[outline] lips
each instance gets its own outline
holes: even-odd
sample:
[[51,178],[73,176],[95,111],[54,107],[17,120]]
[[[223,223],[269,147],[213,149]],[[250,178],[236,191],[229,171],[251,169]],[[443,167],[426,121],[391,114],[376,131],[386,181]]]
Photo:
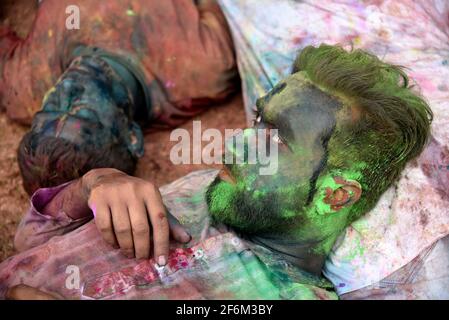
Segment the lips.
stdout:
[[229,183],[235,185],[236,183],[236,181],[234,177],[230,171],[226,166],[223,166],[218,175],[221,180]]

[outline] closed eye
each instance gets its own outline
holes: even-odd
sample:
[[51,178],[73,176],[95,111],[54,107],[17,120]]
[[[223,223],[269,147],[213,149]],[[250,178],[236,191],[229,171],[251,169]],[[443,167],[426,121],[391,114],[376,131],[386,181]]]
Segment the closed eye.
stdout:
[[278,131],[274,131],[277,133],[273,133],[275,128],[272,124],[265,122],[263,118],[259,109],[257,108],[253,108],[252,111],[254,112],[255,116],[252,122],[253,127],[255,127],[262,123],[264,124],[264,126],[269,130],[266,130],[268,139],[272,139],[275,143],[279,145],[288,148],[291,152],[291,150],[287,143],[285,143],[283,138],[278,134]]
[[254,113],[254,117],[252,123],[253,127],[254,126],[261,123],[262,121],[262,117],[259,110],[257,109],[259,108],[253,108],[252,110]]
[[287,150],[291,152],[294,152],[286,141],[278,132],[278,130],[274,130],[273,131],[274,127],[270,125],[269,135],[269,138],[277,144],[280,148],[280,150]]

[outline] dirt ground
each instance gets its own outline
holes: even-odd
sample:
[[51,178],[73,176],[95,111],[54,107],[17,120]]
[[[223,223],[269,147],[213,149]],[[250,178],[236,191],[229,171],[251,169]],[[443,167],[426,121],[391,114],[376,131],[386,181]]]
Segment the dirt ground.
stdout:
[[28,204],[28,198],[22,187],[15,150],[16,150],[21,137],[25,133],[26,129],[8,121],[4,113],[0,113],[0,261],[4,259],[13,253],[13,248],[12,243],[14,234],[18,223]]
[[[16,150],[22,136],[29,129],[9,121],[5,114],[0,111],[0,262],[14,253],[13,244],[14,233],[21,218],[29,206],[28,196],[22,188],[21,179],[17,163]],[[145,141],[145,154],[139,161],[136,175],[153,182],[160,186],[181,177],[190,171],[206,168],[206,165],[173,165],[169,159],[170,150],[177,143],[170,141],[170,130],[146,134]],[[189,131],[192,137],[192,120],[201,120],[202,132],[208,128],[217,128],[223,133],[225,128],[230,129],[243,128],[245,124],[245,116],[241,95],[236,95],[227,103],[213,107],[204,113],[181,126]],[[31,0],[0,0],[0,24],[6,24],[12,26],[20,36],[25,37],[31,25],[36,4]]]

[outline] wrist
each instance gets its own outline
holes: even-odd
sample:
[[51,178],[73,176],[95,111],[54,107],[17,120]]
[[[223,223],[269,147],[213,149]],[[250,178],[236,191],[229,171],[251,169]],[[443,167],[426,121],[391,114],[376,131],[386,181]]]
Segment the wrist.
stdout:
[[105,177],[119,176],[126,175],[126,174],[116,169],[112,168],[98,168],[96,169],[92,169],[85,174],[83,176],[80,180],[80,187],[84,198],[88,201],[91,191],[97,186],[98,186]]

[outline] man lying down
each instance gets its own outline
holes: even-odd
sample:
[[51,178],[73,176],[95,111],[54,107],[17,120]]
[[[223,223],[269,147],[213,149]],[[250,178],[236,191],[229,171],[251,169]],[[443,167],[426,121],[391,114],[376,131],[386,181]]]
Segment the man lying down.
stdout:
[[433,120],[429,142],[421,155],[406,165],[399,178],[380,198],[375,207],[347,227],[341,234],[326,260],[323,273],[334,285],[336,291],[341,298],[412,299],[449,299],[449,188],[449,113],[449,88],[446,83],[449,76],[449,65],[447,60],[449,28],[449,2],[437,0],[376,0],[358,1],[304,0],[300,1],[282,0],[219,0],[232,32],[242,84],[247,119],[253,119],[252,107],[258,98],[268,92],[280,81],[289,75],[298,50],[310,45],[329,44],[339,44],[346,48],[355,48],[367,51],[390,63],[403,66],[433,111]]
[[[122,299],[337,299],[332,286],[321,274],[325,259],[340,233],[353,221],[371,209],[385,190],[396,180],[406,163],[422,151],[428,137],[432,113],[424,100],[410,90],[407,75],[398,67],[388,64],[361,50],[347,51],[337,46],[305,47],[295,61],[292,74],[280,82],[266,95],[257,101],[258,116],[253,128],[244,130],[243,135],[248,136],[258,129],[278,129],[277,135],[268,130],[268,138],[278,144],[278,171],[272,175],[260,175],[260,164],[227,165],[223,171],[209,170],[194,172],[159,190],[150,182],[132,177],[114,169],[95,169],[76,180],[58,187],[38,190],[31,199],[32,207],[21,223],[14,243],[21,252],[0,264],[0,296],[9,298]],[[244,144],[247,149],[255,146]]]

